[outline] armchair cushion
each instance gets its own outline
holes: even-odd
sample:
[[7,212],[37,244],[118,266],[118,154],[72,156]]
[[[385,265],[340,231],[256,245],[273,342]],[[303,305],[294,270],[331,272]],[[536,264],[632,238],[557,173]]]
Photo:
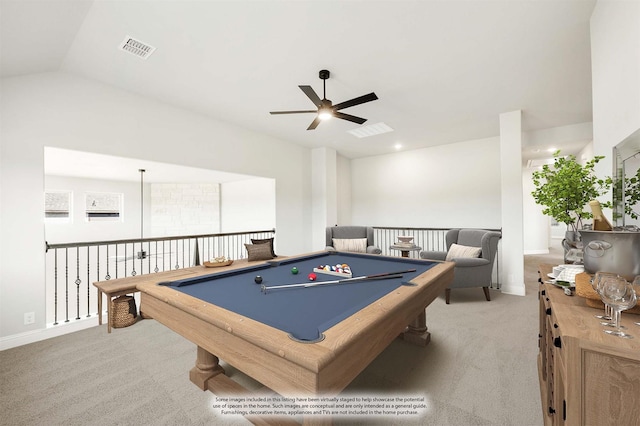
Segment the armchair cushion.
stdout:
[[447,253],[445,260],[449,261],[455,258],[476,258],[480,257],[482,251],[481,247],[474,247],[456,244],[454,242],[450,247]]
[[367,253],[367,238],[343,239],[333,238],[333,247],[338,251],[356,252],[363,253]]
[[382,250],[374,245],[374,231],[372,227],[360,226],[333,226],[326,228],[326,246],[325,250],[330,251],[334,251],[337,249],[334,245],[334,239],[350,240],[357,239],[365,239],[366,243],[365,248],[362,252],[373,254],[381,254]]

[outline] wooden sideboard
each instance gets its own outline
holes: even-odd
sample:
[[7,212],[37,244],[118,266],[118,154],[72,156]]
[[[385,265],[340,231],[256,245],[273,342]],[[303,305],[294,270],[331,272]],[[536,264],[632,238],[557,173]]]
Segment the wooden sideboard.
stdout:
[[[617,426],[640,425],[640,326],[633,324],[640,321],[640,315],[622,314],[622,323],[635,338],[626,339],[606,334],[603,327],[595,316],[600,310],[588,307],[582,297],[565,295],[563,290],[551,284],[541,284],[539,288],[540,310],[540,323],[538,369],[545,426],[552,425],[613,425]],[[539,270],[542,283],[552,269],[552,265],[541,265]]]

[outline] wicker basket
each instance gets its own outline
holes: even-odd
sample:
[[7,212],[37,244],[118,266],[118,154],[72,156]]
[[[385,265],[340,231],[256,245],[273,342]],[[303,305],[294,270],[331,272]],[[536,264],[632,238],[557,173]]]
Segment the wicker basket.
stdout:
[[137,319],[137,310],[135,300],[132,296],[123,295],[116,298],[111,301],[111,308],[112,316],[111,314],[112,327],[117,328],[127,327],[135,323]]
[[[586,298],[586,304],[593,308],[604,309],[604,305],[599,296],[593,289],[590,282],[593,276],[587,273],[581,273],[576,275],[575,279],[576,281],[576,295]],[[640,305],[638,305],[628,310],[622,311],[625,313],[636,314],[640,314]]]

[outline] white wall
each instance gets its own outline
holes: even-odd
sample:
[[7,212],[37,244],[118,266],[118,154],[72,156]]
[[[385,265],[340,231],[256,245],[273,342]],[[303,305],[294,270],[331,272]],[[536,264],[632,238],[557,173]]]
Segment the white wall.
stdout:
[[[526,140],[524,143],[527,149],[537,148],[540,149],[547,149],[553,146],[561,146],[566,143],[577,144],[581,142],[588,145],[593,139],[593,124],[590,122],[583,123],[573,124],[569,125],[532,131],[526,133]],[[527,113],[523,115],[526,121]],[[561,150],[561,154],[568,154]]]
[[612,148],[640,127],[640,1],[623,1],[599,0],[591,17],[591,47],[592,69],[594,150],[596,155],[605,155],[606,157],[598,166],[598,174],[605,175],[612,175]]
[[[45,179],[45,191],[68,190],[72,192],[71,219],[69,223],[62,223],[57,221],[45,223],[45,240],[51,244],[88,241],[98,241],[135,238],[140,236],[140,183],[131,182],[99,180],[47,175]],[[88,222],[85,217],[85,196],[87,192],[123,193],[123,208],[121,212],[121,220],[115,221],[94,221]],[[145,235],[148,235],[149,214],[145,211]],[[148,184],[145,191],[148,193]],[[145,200],[148,204],[148,196]]]
[[[0,167],[2,185],[1,200],[0,249],[5,255],[0,260],[0,338],[39,330],[45,327],[44,241],[43,204],[44,182],[43,170],[45,146],[78,150],[253,175],[276,180],[276,223],[279,252],[289,254],[309,251],[310,206],[310,153],[308,149],[147,99],[66,73],[46,73],[1,79],[0,113],[2,117]],[[35,311],[35,324],[23,326],[23,314]]]
[[352,215],[352,196],[351,187],[352,183],[351,176],[351,160],[339,155],[337,157],[337,180],[336,184],[337,194],[337,222],[329,225],[351,225]]
[[476,227],[501,228],[500,151],[499,138],[489,138],[385,155],[351,160],[352,189],[352,223],[374,226],[433,227]]
[[151,233],[145,232],[146,237],[208,234],[220,232],[220,185],[216,183],[155,183],[151,184],[151,207]]
[[[276,228],[276,180],[267,178],[256,178],[221,184],[221,232],[236,232],[260,230],[268,230]],[[275,244],[279,244],[279,235],[276,235]]]
[[[532,178],[532,174],[535,169],[530,169],[524,168],[523,173],[522,185],[523,191],[523,200],[524,246],[523,248],[524,254],[545,254],[549,252],[550,245],[555,243],[551,241],[550,228],[550,217],[542,214],[543,206],[538,205],[531,194],[535,189]],[[560,243],[558,240],[556,243],[560,248]]]
[[337,193],[337,153],[335,149],[324,147],[312,149],[312,167],[311,171],[312,177],[312,225],[311,229],[312,237],[312,250],[315,251],[324,249],[326,245],[326,239],[325,228],[336,223],[337,219],[338,200]]

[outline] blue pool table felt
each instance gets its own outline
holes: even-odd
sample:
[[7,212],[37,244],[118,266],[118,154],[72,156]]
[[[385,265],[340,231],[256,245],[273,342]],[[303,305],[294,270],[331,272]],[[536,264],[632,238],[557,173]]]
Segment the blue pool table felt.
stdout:
[[[310,343],[322,340],[324,331],[433,267],[437,263],[404,258],[393,258],[337,252],[274,260],[264,264],[193,278],[161,283],[184,293],[286,332],[295,340]],[[265,293],[261,291],[261,285],[254,283],[257,274],[263,278],[262,285],[275,286],[310,282],[307,275],[320,265],[345,264],[349,265],[354,277],[416,269],[416,272],[404,273],[402,278],[348,282],[339,284],[269,290]],[[336,276],[318,273],[316,282],[337,280]],[[292,275],[291,270],[294,266],[300,271]]]

